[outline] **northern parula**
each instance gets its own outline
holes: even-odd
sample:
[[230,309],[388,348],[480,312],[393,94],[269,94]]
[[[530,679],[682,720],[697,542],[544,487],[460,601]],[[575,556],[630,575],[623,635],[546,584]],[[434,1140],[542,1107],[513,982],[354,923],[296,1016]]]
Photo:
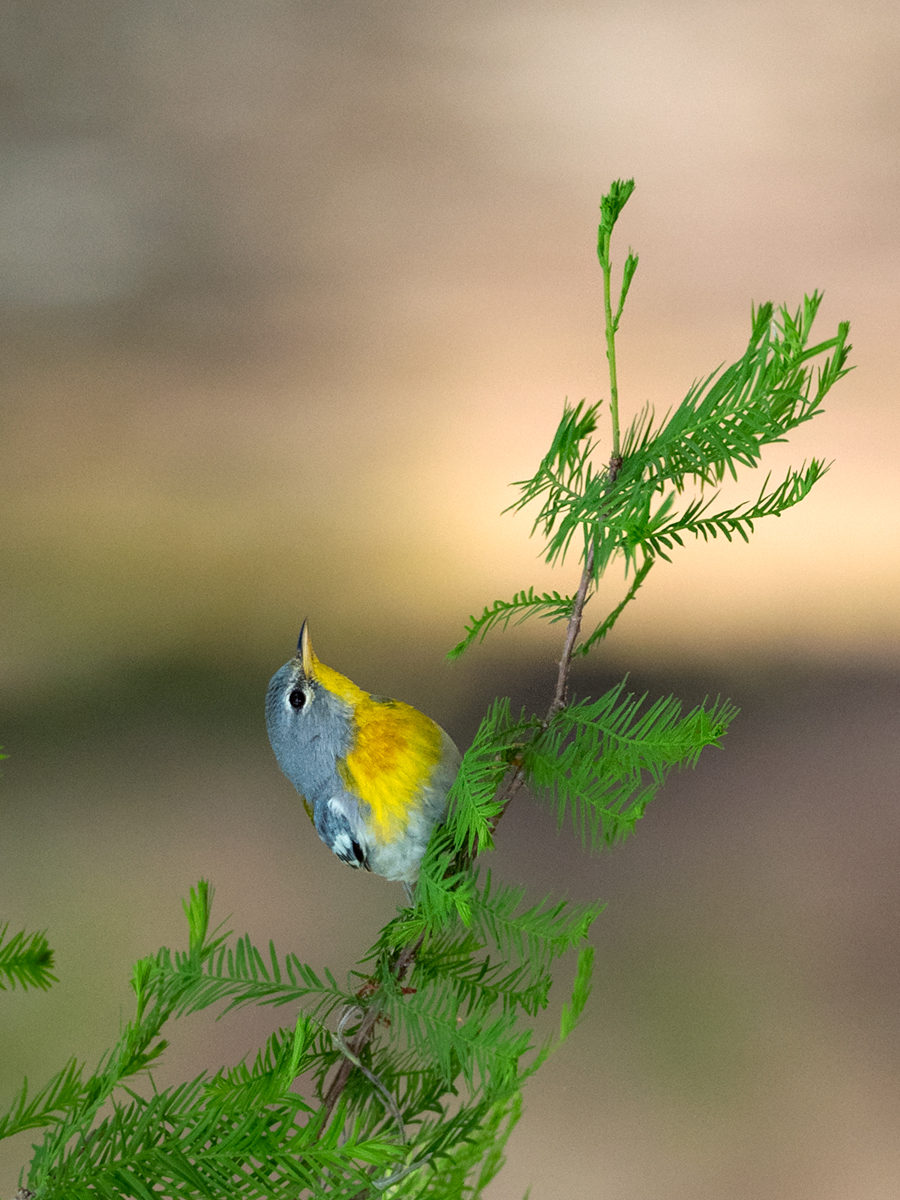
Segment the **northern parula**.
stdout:
[[343,862],[410,885],[415,882],[430,833],[445,814],[447,796],[462,758],[450,736],[427,716],[403,702],[371,695],[317,659],[312,648],[307,622],[303,623],[295,656],[271,677],[266,698],[266,721],[270,741],[281,770],[298,791],[319,836]]

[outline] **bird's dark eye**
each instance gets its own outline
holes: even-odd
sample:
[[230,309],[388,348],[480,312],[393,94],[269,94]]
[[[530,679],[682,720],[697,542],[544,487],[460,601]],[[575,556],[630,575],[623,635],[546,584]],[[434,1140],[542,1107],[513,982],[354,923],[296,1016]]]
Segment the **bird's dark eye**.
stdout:
[[306,695],[301,689],[294,689],[289,695],[289,703],[293,708],[298,710],[302,709],[306,702]]

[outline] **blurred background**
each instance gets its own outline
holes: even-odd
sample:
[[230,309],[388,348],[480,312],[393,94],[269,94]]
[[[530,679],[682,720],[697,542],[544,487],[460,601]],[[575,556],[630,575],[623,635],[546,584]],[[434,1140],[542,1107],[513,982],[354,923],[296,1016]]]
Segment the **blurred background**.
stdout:
[[[490,1200],[563,1196],[625,1200],[879,1200],[900,1194],[900,912],[898,780],[900,517],[895,386],[900,260],[900,11],[892,0],[596,3],[227,0],[9,1],[0,10],[2,89],[0,248],[3,398],[0,474],[0,820],[0,920],[49,933],[61,982],[46,994],[0,994],[0,1104],[27,1074],[38,1085],[71,1054],[93,1064],[132,1012],[127,980],[133,959],[185,939],[179,900],[202,875],[215,883],[219,918],[339,974],[350,969],[402,897],[386,882],[349,872],[318,843],[268,749],[261,712],[266,684],[309,617],[319,657],[366,687],[422,706],[464,745],[496,692],[542,709],[552,683],[560,631],[536,626],[493,638],[451,667],[443,658],[470,612],[523,586],[573,588],[578,565],[551,575],[537,560],[528,518],[499,515],[545,452],[565,400],[605,397],[596,229],[600,196],[615,177],[637,178],[613,249],[641,254],[619,345],[622,408],[667,407],[746,344],[751,302],[801,303],[804,291],[824,289],[819,336],[849,318],[856,368],[830,395],[826,413],[766,457],[773,474],[815,455],[835,464],[802,507],[758,529],[752,543],[689,546],[656,572],[575,690],[595,693],[628,673],[637,692],[729,696],[743,711],[723,746],[667,787],[627,845],[588,861],[538,804],[524,800],[506,816],[494,867],[504,878],[609,904],[595,927],[598,984],[583,1026],[527,1090],[527,1109]],[[163,1084],[240,1059],[288,1012],[182,1024],[159,1078]],[[32,1137],[0,1145],[0,1194],[12,1195]]]

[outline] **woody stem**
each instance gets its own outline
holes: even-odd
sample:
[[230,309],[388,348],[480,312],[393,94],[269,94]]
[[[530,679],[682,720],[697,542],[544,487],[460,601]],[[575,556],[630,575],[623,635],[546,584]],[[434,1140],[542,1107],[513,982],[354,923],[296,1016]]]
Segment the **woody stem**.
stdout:
[[[349,1058],[344,1057],[323,1098],[326,1123],[344,1090],[354,1065]],[[371,1039],[381,1011],[377,1003],[373,1003],[366,1010],[357,1032],[348,1043],[354,1055],[358,1057],[363,1049]],[[402,981],[412,964],[425,937],[420,937],[416,942],[402,949],[391,970],[398,982]]]
[[[588,549],[585,565],[567,625],[562,655],[560,660],[555,693],[541,726],[544,730],[552,719],[567,704],[568,680],[574,648],[580,632],[584,608],[587,602],[589,590],[593,575],[594,549],[592,543]],[[522,767],[518,766],[506,777],[495,797],[502,806],[497,816],[492,823],[492,830],[496,826],[510,802],[524,783],[525,777]]]

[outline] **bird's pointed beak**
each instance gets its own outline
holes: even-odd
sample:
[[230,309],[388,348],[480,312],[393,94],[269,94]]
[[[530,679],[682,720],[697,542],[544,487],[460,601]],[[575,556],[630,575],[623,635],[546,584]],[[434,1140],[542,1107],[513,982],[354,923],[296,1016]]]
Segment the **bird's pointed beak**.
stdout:
[[298,640],[297,657],[301,662],[304,675],[308,677],[314,676],[315,672],[316,657],[313,651],[309,632],[308,621],[304,620]]

